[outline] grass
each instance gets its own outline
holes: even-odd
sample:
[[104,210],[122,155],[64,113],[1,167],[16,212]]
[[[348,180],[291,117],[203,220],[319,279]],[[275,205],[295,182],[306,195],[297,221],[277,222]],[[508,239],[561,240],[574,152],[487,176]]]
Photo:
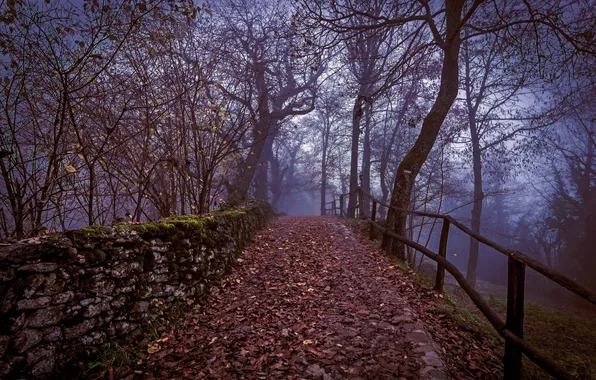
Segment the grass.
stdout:
[[[596,379],[596,316],[526,301],[524,309],[525,313],[524,324],[524,340],[546,357],[553,360],[572,374],[580,379]],[[461,329],[482,336],[496,353],[502,357],[504,352],[504,339],[500,337],[479,311],[464,294],[455,295],[445,292],[444,296],[445,302],[437,306],[436,313],[442,313],[455,322]],[[524,356],[523,361],[523,378],[529,380],[551,378],[546,372]],[[488,303],[504,320],[506,313],[506,301],[503,297],[489,296]]]
[[94,374],[96,378],[101,378],[106,375],[108,371],[113,368],[131,365],[144,356],[139,351],[133,350],[127,347],[122,346],[116,342],[111,342],[102,346],[99,351],[97,358],[93,361],[87,364],[87,370],[86,374]]
[[[583,379],[596,379],[596,319],[594,315],[590,316],[571,310],[525,302],[524,339],[533,347],[547,357],[553,360],[576,376]],[[524,356],[524,370],[523,374],[525,379],[538,379],[549,378],[544,371]],[[506,299],[495,297],[489,297],[489,304],[503,316],[506,312]],[[499,349],[503,350],[503,343]]]
[[[526,301],[524,308],[524,340],[546,357],[552,359],[572,374],[581,379],[596,379],[596,315]],[[453,321],[463,330],[481,336],[497,354],[502,357],[504,352],[504,340],[494,329],[471,301],[467,295],[460,290],[453,293],[444,292],[444,302],[440,303],[433,312],[439,314],[444,314]],[[524,356],[523,363],[523,378],[529,380],[551,378],[546,372]],[[487,300],[490,306],[505,320],[506,312],[506,298],[490,295]],[[433,281],[424,274],[417,274],[413,276],[419,284],[432,289]]]

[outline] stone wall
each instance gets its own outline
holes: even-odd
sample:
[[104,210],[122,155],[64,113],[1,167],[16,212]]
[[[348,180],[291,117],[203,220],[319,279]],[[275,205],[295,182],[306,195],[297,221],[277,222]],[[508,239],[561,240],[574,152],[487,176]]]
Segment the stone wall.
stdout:
[[233,211],[215,213],[207,217],[181,216],[147,224],[93,227],[21,241],[17,243],[0,247],[0,378],[30,377],[58,373],[64,365],[90,346],[98,346],[112,339],[131,335],[150,315],[152,302],[166,305],[181,302],[191,304],[204,295],[210,283],[217,280],[229,270],[244,245],[258,229],[262,228],[273,214],[271,207],[264,202],[250,201]]

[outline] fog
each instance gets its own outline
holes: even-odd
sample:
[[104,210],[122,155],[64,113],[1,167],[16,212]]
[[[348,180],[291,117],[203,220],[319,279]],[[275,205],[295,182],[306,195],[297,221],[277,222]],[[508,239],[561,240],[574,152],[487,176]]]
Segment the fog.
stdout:
[[[596,289],[596,184],[595,135],[596,129],[595,20],[593,2],[485,2],[477,8],[453,9],[439,1],[405,7],[398,1],[363,2],[217,0],[203,4],[188,2],[10,2],[3,6],[0,32],[2,75],[0,154],[0,238],[9,241],[87,226],[151,221],[177,214],[202,214],[230,208],[248,198],[267,200],[280,212],[296,216],[332,214],[334,199],[339,212],[339,197],[360,188],[385,204],[412,210],[447,214],[469,226],[471,230],[563,273],[587,287]],[[446,256],[473,282],[505,286],[507,257],[452,230]],[[441,222],[399,214],[389,221],[394,231],[437,252]],[[346,196],[341,207],[345,216],[370,215],[371,203]],[[530,273],[530,293],[563,297],[562,292]],[[409,264],[416,270],[424,269],[419,256]],[[376,218],[386,223],[386,209],[380,208]]]

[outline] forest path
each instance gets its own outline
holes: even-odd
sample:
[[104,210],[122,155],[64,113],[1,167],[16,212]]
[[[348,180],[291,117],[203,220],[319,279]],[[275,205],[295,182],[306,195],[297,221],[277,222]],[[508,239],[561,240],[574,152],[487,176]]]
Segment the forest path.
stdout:
[[411,306],[402,288],[409,287],[405,279],[378,247],[363,240],[339,219],[332,217],[279,217],[254,238],[230,276],[212,290],[202,314],[189,315],[185,330],[174,331],[142,367],[144,378],[268,379],[391,379],[448,378],[442,371],[443,365],[416,311]]

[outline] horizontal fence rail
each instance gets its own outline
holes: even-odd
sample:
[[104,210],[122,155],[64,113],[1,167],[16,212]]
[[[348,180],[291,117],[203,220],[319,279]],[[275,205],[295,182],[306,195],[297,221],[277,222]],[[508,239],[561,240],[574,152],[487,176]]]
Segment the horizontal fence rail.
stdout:
[[333,195],[333,200],[329,202],[324,203],[325,207],[324,205],[325,214],[330,215],[336,215],[340,212],[341,206],[341,199],[339,200],[334,196]]
[[[360,208],[364,196],[372,200],[372,209],[371,216],[364,216],[370,226],[370,235],[372,239],[374,229],[380,231],[383,235],[400,242],[416,250],[437,263],[437,270],[435,282],[435,290],[442,293],[444,284],[445,271],[449,272],[492,326],[505,340],[504,371],[505,379],[521,379],[522,353],[552,376],[558,379],[574,379],[574,376],[555,362],[541,354],[523,340],[523,332],[525,267],[529,267],[582,298],[596,305],[596,295],[584,286],[518,251],[508,249],[489,239],[473,232],[466,226],[448,215],[408,210],[384,204],[359,187],[353,192],[340,195],[339,210],[340,215],[345,216],[343,208],[345,196],[357,196],[358,200],[355,213],[359,215],[367,215]],[[506,321],[502,320],[499,316],[470,284],[456,266],[448,261],[446,257],[446,252],[449,230],[451,225],[484,244],[507,256],[508,261],[507,308]],[[385,228],[376,222],[377,208],[380,206],[401,213],[412,214],[420,216],[441,219],[443,223],[440,238],[438,255],[424,246]]]

